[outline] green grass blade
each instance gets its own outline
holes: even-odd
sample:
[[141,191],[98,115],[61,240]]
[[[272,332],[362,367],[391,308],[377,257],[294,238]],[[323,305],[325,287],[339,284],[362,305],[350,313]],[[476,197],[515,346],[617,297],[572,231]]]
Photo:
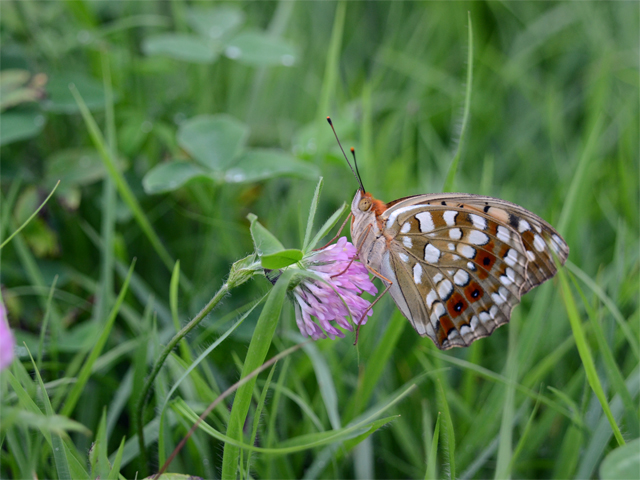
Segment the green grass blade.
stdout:
[[[262,390],[259,400],[256,407],[250,440],[251,444],[255,444],[263,409],[265,405],[267,393],[270,387],[271,381],[277,364],[274,364],[270,371]],[[245,471],[249,473],[251,465],[251,458],[252,452],[248,451],[247,454],[246,466]]]
[[[323,177],[320,177],[316,186],[310,207],[309,214],[306,227],[304,240],[302,249],[304,253],[309,250],[309,244],[313,228],[313,225],[321,191],[323,186]],[[311,246],[312,249],[315,246]]]
[[[176,332],[180,331],[181,327],[179,318],[178,307],[179,300],[178,300],[180,276],[180,260],[177,260],[173,269],[170,284],[169,298],[170,300],[170,307],[173,324]],[[183,359],[188,362],[192,362],[191,354],[186,339],[183,338],[179,343],[180,352]]]
[[598,345],[609,380],[614,389],[620,396],[625,407],[625,413],[629,430],[634,437],[637,437],[640,423],[636,409],[636,405],[631,396],[625,384],[623,375],[615,359],[612,351],[608,343],[601,325],[596,313],[590,306],[573,275],[572,278],[574,286],[580,295],[590,319],[590,323],[597,341]]
[[[71,480],[72,478],[68,459],[67,458],[67,450],[60,434],[52,434],[51,436],[52,452],[57,474],[59,480]],[[54,416],[54,412],[43,381],[35,361],[29,352],[28,352],[33,365],[37,380],[39,384],[43,402],[45,407],[45,411],[48,416]]]
[[306,343],[302,348],[308,356],[312,363],[318,385],[332,428],[337,431],[341,426],[341,421],[338,409],[338,397],[332,373],[324,357],[318,349],[315,344],[310,343]]
[[432,440],[431,444],[429,458],[428,456],[425,476],[425,480],[432,479],[436,479],[437,456],[438,448],[440,426],[441,416],[441,412],[438,412]]
[[442,191],[445,192],[452,192],[455,188],[455,177],[458,169],[458,165],[460,160],[470,112],[473,76],[473,31],[471,17],[471,13],[468,11],[468,45],[467,68],[465,99],[462,122],[459,135],[457,149],[447,174]]
[[9,243],[13,237],[19,233],[38,213],[46,204],[53,195],[60,183],[60,181],[58,181],[50,193],[37,209],[33,213],[6,239],[0,244],[0,249],[2,249],[5,245]]
[[44,341],[50,315],[52,298],[55,290],[55,287],[59,277],[56,275],[52,283],[47,301],[47,306],[40,330],[39,342],[38,346],[37,357],[37,361],[38,369],[41,370],[42,368],[42,359],[44,351]]
[[437,377],[436,382],[436,392],[438,403],[444,426],[443,430],[443,434],[446,443],[445,456],[448,460],[449,472],[449,479],[454,480],[455,478],[455,452],[456,442],[454,428],[449,409],[449,407],[441,380]]
[[328,232],[337,222],[347,208],[347,206],[344,202],[341,207],[329,217],[310,242],[306,249],[304,250],[306,254],[310,250],[316,247],[317,244]]
[[358,384],[356,392],[353,396],[346,413],[345,418],[349,420],[360,414],[362,410],[366,407],[381,376],[390,358],[396,347],[400,337],[407,324],[406,320],[398,309],[393,315],[382,337],[371,354],[371,358],[376,360],[367,362],[362,379]]
[[631,330],[628,323],[624,318],[622,314],[615,304],[602,288],[598,285],[581,269],[569,260],[566,265],[568,269],[584,283],[593,292],[597,295],[613,316],[628,342],[636,359],[640,361],[640,343],[635,335]]
[[562,295],[578,350],[587,378],[592,389],[596,395],[609,422],[619,445],[624,445],[625,443],[608,403],[607,399],[597,374],[595,366],[585,335],[575,301],[571,292],[569,283],[563,270],[559,269],[558,273],[560,281]]
[[533,426],[533,422],[536,416],[540,402],[537,400],[522,433],[510,461],[509,471],[512,471],[517,460],[517,459],[527,445],[528,438]]
[[[394,395],[381,406],[370,412],[354,423],[337,431],[333,430],[303,435],[289,439],[272,448],[258,447],[230,437],[219,432],[204,422],[200,423],[199,428],[206,433],[239,449],[241,448],[246,450],[268,454],[285,455],[314,448],[333,443],[351,439],[368,431],[374,423],[379,426],[382,419],[387,423],[398,417],[394,416],[376,420],[380,415],[401,401],[416,389],[415,385],[411,385]],[[179,399],[172,406],[176,411],[191,421],[197,421],[198,415],[183,401]]]
[[93,366],[101,353],[105,345],[110,334],[121,305],[125,297],[128,290],[129,281],[135,265],[135,259],[131,265],[127,276],[117,299],[105,324],[101,334],[84,363],[80,371],[76,382],[68,393],[64,406],[60,414],[67,416],[71,415],[78,401],[91,374]]
[[121,441],[120,445],[116,453],[111,469],[107,478],[109,480],[118,480],[119,478],[120,471],[123,455],[125,443],[125,437],[123,437]]
[[[243,367],[242,377],[246,376],[261,366],[265,359],[282,310],[287,290],[295,272],[288,270],[283,273],[271,291],[256,325]],[[241,441],[243,437],[243,428],[251,400],[253,389],[255,385],[255,378],[253,378],[238,389],[235,396],[227,431],[227,436],[232,439]],[[235,479],[238,466],[239,448],[227,442],[224,449],[222,469],[222,479]]]
[[513,454],[512,444],[515,412],[515,387],[518,369],[516,331],[517,320],[510,325],[509,332],[509,343],[506,361],[506,376],[508,383],[505,389],[504,402],[502,412],[502,418],[500,427],[498,451],[495,474],[494,478],[497,480],[511,477],[510,467]]

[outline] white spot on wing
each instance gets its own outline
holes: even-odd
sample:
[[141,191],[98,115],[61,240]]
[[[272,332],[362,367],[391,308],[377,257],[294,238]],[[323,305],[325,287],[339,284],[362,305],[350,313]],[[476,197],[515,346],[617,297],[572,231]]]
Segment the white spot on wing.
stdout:
[[460,329],[460,334],[463,336],[465,336],[471,333],[472,330],[471,329],[468,325],[462,325]]
[[449,235],[452,240],[460,240],[462,236],[462,232],[460,228],[449,229]]
[[463,244],[459,244],[457,247],[457,251],[463,256],[467,258],[474,258],[476,252],[474,248],[468,245]]
[[474,214],[470,214],[469,216],[471,219],[473,223],[474,227],[480,230],[484,230],[487,228],[487,224],[486,219],[478,215]]
[[432,289],[426,297],[426,300],[427,306],[430,310],[431,308],[433,303],[438,297],[436,292]]
[[519,220],[518,228],[520,233],[530,230],[530,225],[526,220],[522,219]]
[[452,243],[448,243],[448,248],[450,251],[454,251],[455,249],[455,245]]
[[478,324],[478,317],[474,315],[471,319],[470,324],[471,329],[474,330],[477,328]]
[[497,238],[501,241],[507,244],[510,240],[511,236],[509,231],[506,227],[502,226],[498,226],[497,231]]
[[414,205],[410,206],[404,207],[398,209],[391,212],[387,220],[386,225],[386,229],[390,229],[396,220],[399,215],[410,211],[418,209],[423,208],[422,205]]
[[435,247],[431,244],[430,243],[426,245],[424,258],[426,262],[433,263],[437,263],[439,259],[440,255],[441,252]]
[[559,253],[561,249],[564,242],[558,235],[554,234],[551,238],[552,238],[552,247],[556,253]]
[[508,286],[512,284],[512,282],[507,276],[503,275],[499,277],[499,279],[502,284],[506,286]]
[[406,236],[402,239],[404,245],[407,249],[411,249],[412,247],[412,240],[410,237]]
[[471,243],[475,245],[484,245],[489,242],[489,238],[487,234],[477,230],[471,230],[467,236],[467,240]]
[[411,226],[410,222],[405,222],[402,227],[401,229],[401,233],[407,233],[410,231],[411,227]]
[[448,334],[448,338],[451,339],[453,339],[459,336],[457,329],[453,328],[455,329],[450,330]]
[[467,266],[470,270],[475,271],[476,269],[476,267],[474,263],[473,262],[469,262],[468,261]]
[[479,317],[482,322],[485,323],[491,319],[491,317],[488,312],[484,311],[482,312],[480,312]]
[[515,282],[515,271],[511,268],[507,267],[505,272],[508,278],[513,282]]
[[509,291],[505,288],[504,287],[500,287],[498,291],[498,292],[502,298],[506,301],[507,301],[509,295]]
[[544,251],[546,245],[544,241],[540,236],[541,235],[536,234],[535,236],[534,234],[534,240],[533,244],[536,249],[537,250],[541,252]]
[[430,212],[420,212],[415,217],[420,223],[420,228],[421,232],[426,233],[431,231],[435,229],[435,226]]
[[438,289],[438,293],[440,297],[440,298],[444,299],[448,297],[452,292],[453,288],[452,284],[449,280],[445,279],[439,284]]
[[530,261],[535,261],[536,257],[535,253],[531,251],[527,250],[526,253],[527,256]]
[[426,326],[426,331],[427,335],[433,338],[434,336],[435,338],[435,332],[431,323],[427,323]]
[[423,270],[421,265],[418,263],[416,263],[413,268],[414,282],[417,284],[421,284],[422,280],[422,274]]
[[495,319],[499,312],[499,308],[495,305],[493,305],[490,309],[489,313],[492,319]]
[[518,260],[518,255],[515,249],[509,249],[507,253],[504,258],[505,262],[508,265],[513,267]]
[[438,319],[445,314],[445,309],[442,303],[441,302],[437,302],[439,303],[436,303],[434,308],[434,312]]
[[443,215],[443,218],[448,226],[454,226],[456,223],[456,218],[458,214],[458,212],[454,211],[445,211]]
[[469,279],[469,275],[465,270],[459,269],[456,273],[453,279],[454,279],[455,284],[459,286],[464,286],[468,283]]
[[437,273],[433,278],[433,282],[437,284],[438,283],[444,278],[442,274],[441,273]]
[[399,256],[402,261],[406,263],[409,261],[409,256],[404,253],[399,253]]
[[504,303],[505,301],[505,300],[498,292],[491,294],[491,297],[495,304],[500,305]]

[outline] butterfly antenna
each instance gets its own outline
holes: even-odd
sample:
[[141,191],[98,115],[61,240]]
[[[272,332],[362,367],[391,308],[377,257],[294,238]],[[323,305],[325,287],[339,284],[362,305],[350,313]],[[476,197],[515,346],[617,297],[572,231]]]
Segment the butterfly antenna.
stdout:
[[365,191],[363,185],[356,160],[355,149],[354,147],[351,147],[350,150],[353,157],[357,176],[360,184],[362,188],[363,192]]
[[334,127],[331,120],[329,116],[327,116],[327,120],[333,131],[334,135],[341,150],[354,176],[357,180],[360,185],[362,191],[365,192],[362,182],[360,178],[349,161],[347,156],[340,142]]

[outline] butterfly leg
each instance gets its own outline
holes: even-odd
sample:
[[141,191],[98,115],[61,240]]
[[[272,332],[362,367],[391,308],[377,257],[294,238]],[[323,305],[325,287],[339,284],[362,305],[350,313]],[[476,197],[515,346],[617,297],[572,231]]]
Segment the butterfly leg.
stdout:
[[352,215],[351,211],[343,223],[335,236],[326,244],[322,247],[314,249],[313,251],[323,250],[324,249],[334,242],[340,235],[345,226]]
[[393,284],[391,281],[378,272],[370,268],[369,269],[374,275],[382,280],[387,283],[387,285],[383,292],[375,299],[363,313],[359,320],[357,324],[356,335],[354,345],[356,345],[359,337],[359,333],[362,322],[367,314],[380,299],[386,294]]

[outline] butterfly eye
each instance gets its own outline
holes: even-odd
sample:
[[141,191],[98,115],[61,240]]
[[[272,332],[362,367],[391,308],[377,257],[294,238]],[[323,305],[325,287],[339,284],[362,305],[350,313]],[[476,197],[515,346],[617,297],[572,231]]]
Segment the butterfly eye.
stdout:
[[360,200],[358,207],[362,212],[364,212],[368,211],[371,207],[372,203],[370,199],[365,197]]

